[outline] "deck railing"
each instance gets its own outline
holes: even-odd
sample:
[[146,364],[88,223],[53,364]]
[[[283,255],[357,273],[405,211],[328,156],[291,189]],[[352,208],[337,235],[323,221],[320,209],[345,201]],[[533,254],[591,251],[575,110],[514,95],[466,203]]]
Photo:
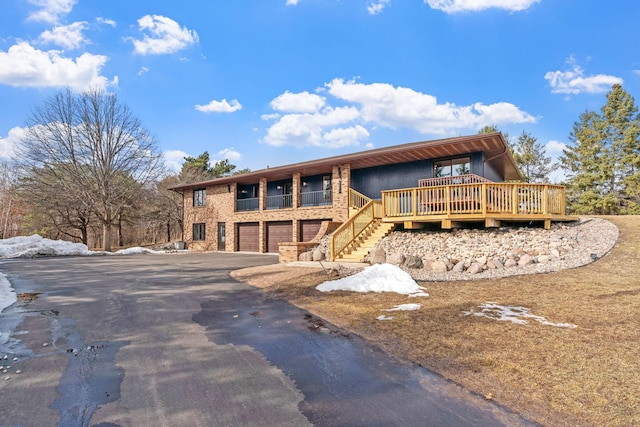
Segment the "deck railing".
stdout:
[[362,194],[357,191],[350,188],[349,191],[349,207],[351,208],[360,209],[370,201],[373,200],[372,199]]
[[292,194],[283,194],[285,195],[268,196],[266,199],[266,209],[283,209],[292,207]]
[[440,215],[474,214],[479,215],[495,214],[514,215],[537,215],[541,216],[556,215],[565,215],[565,188],[562,186],[547,184],[513,183],[502,183],[484,182],[482,183],[421,187],[384,191],[382,193],[382,203],[385,217],[424,217]]
[[382,203],[379,201],[371,200],[359,210],[357,214],[350,218],[339,227],[331,234],[330,243],[330,256],[331,262],[335,260],[336,256],[349,246],[367,227],[377,219],[382,218]]
[[419,187],[427,187],[460,184],[480,183],[487,182],[485,183],[493,182],[486,178],[473,174],[464,174],[466,175],[451,176],[439,177],[433,178],[421,179],[417,182]]
[[324,206],[332,204],[332,194],[331,190],[323,190],[319,191],[306,192],[300,193],[300,207],[319,206]]

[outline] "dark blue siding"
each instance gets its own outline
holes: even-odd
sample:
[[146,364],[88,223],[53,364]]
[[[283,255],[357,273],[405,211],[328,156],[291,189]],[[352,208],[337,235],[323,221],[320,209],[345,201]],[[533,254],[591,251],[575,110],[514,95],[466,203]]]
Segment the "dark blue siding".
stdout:
[[[351,172],[351,188],[373,199],[379,199],[381,191],[396,189],[417,187],[419,179],[433,178],[433,160],[440,160],[438,159],[428,159],[412,162],[353,170]],[[471,173],[483,176],[483,153],[478,152],[469,154],[471,158]],[[503,179],[495,176],[495,172],[491,170],[487,171],[493,176],[487,176],[487,178],[496,181],[502,181]]]

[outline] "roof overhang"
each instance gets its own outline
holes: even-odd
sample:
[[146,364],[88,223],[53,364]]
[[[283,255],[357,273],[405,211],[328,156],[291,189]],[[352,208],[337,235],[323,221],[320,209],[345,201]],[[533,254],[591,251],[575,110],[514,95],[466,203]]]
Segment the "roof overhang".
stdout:
[[457,156],[477,152],[484,152],[484,162],[490,164],[492,168],[503,175],[505,180],[519,180],[523,178],[500,132],[473,135],[404,144],[359,152],[254,171],[206,181],[181,185],[171,188],[177,191],[212,185],[235,183],[244,184],[255,184],[262,178],[272,181],[290,179],[293,173],[299,173],[303,176],[309,176],[330,173],[334,165],[350,164],[351,170],[430,159]]

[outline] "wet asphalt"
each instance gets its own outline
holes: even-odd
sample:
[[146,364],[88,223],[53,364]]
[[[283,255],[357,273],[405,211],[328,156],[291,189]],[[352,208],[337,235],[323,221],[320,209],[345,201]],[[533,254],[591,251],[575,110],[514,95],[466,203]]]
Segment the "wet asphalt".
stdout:
[[277,257],[269,255],[228,253],[200,254],[178,254],[154,255],[43,258],[30,260],[0,260],[0,272],[6,275],[16,292],[39,294],[29,301],[23,299],[0,313],[0,364],[8,371],[0,374],[0,426],[400,426],[523,426],[536,425],[510,410],[471,393],[433,373],[402,360],[392,358],[364,340],[291,305],[232,279],[228,273],[234,269],[277,262]]

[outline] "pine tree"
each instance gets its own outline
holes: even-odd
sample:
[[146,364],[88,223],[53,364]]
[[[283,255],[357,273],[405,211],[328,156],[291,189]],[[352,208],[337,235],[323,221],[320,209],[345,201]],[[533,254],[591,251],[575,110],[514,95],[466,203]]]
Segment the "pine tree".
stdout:
[[579,121],[575,123],[570,137],[571,145],[564,150],[561,158],[562,166],[568,178],[569,209],[577,213],[608,214],[625,214],[640,213],[640,117],[634,99],[617,83],[607,95],[607,102],[601,109],[601,113],[587,111],[581,114]]
[[526,181],[540,183],[549,181],[549,175],[557,169],[559,165],[552,162],[551,157],[547,157],[544,144],[537,142],[537,138],[533,137],[530,133],[523,131],[516,141],[513,145],[513,152],[514,158],[520,169],[523,173]]

